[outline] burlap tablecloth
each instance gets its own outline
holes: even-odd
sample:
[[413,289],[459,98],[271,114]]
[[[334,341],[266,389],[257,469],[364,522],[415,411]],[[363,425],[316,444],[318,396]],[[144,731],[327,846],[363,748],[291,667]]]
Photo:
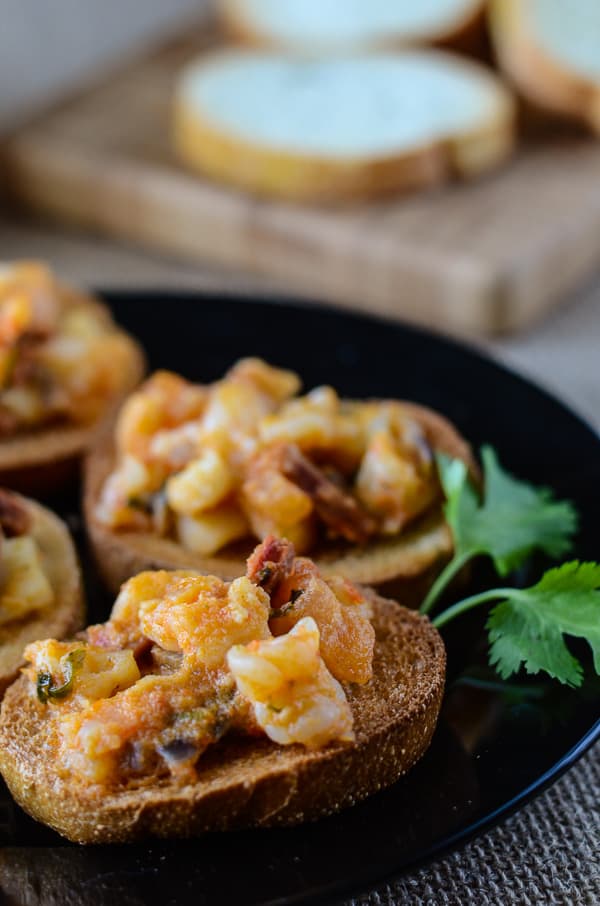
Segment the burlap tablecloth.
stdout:
[[349,901],[348,906],[400,906],[417,904],[426,906],[546,906],[597,906],[600,900],[600,746],[596,745],[579,763],[543,794],[492,830],[480,836],[447,856],[419,869],[407,872],[398,880],[380,887],[368,894]]
[[[545,793],[492,830],[429,865],[410,871],[394,882],[348,902],[354,906],[396,906],[400,904],[423,904],[427,906],[584,906],[600,905],[600,745],[596,745],[581,761]],[[247,291],[267,287],[267,282],[245,276],[224,275],[205,267],[198,268],[118,246],[110,241],[85,239],[30,224],[0,222],[0,258],[37,257],[48,259],[65,277],[99,286],[227,288]],[[545,385],[600,428],[600,280],[541,325],[521,336],[481,344],[494,355]]]

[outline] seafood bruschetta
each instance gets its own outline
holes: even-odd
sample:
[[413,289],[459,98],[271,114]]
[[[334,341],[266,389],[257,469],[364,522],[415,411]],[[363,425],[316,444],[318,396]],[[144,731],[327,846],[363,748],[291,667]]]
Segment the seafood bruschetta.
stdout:
[[299,376],[256,359],[244,359],[236,363],[222,380],[207,386],[194,384],[171,372],[157,372],[123,404],[115,427],[93,448],[86,465],[85,511],[87,525],[100,567],[112,589],[141,569],[189,567],[230,579],[240,575],[251,545],[271,533],[291,540],[299,552],[311,555],[325,574],[343,574],[350,580],[378,586],[391,580],[420,576],[437,567],[451,552],[452,540],[442,514],[443,501],[434,456],[436,449],[464,460],[477,471],[468,445],[444,417],[420,405],[392,400],[356,401],[340,399],[333,387],[319,387],[301,396]]
[[444,689],[445,653],[441,638],[427,619],[340,577],[323,577],[311,559],[296,556],[290,541],[268,537],[249,557],[246,574],[230,582],[186,570],[145,572],[130,579],[122,588],[108,622],[91,626],[76,639],[35,641],[26,648],[27,668],[6,693],[0,715],[0,769],[13,795],[29,813],[74,841],[89,843],[129,841],[151,836],[189,836],[208,830],[292,824],[317,818],[347,806],[394,782],[422,756],[433,734]]
[[61,284],[44,264],[27,261],[1,264],[0,269],[0,482],[28,493],[50,491],[73,473],[75,465],[91,441],[100,422],[141,379],[144,372],[144,357],[137,343],[115,325],[107,308],[89,295]]

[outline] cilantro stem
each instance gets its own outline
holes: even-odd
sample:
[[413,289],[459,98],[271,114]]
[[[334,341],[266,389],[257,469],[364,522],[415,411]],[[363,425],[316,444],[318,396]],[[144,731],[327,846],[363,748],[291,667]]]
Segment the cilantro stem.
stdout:
[[515,592],[515,588],[495,588],[466,598],[451,606],[433,619],[432,624],[438,629],[453,619],[460,614],[469,610],[479,605],[496,599],[514,596]]
[[475,551],[467,551],[462,554],[456,556],[452,558],[433,583],[420,608],[421,614],[427,614],[431,610],[446,587],[454,577],[475,554]]

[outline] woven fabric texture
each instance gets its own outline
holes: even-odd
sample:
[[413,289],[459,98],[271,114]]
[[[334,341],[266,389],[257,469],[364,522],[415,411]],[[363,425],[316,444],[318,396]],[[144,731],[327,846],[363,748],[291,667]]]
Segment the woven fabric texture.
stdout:
[[407,874],[396,881],[348,902],[346,906],[469,906],[596,906],[600,903],[600,745],[596,745],[583,759],[546,792],[497,827],[444,858]]

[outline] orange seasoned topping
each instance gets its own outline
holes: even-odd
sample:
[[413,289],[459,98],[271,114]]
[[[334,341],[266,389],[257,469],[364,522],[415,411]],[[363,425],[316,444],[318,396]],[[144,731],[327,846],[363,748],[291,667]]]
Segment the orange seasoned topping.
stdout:
[[341,400],[332,387],[321,387],[298,397],[300,382],[296,374],[273,367],[258,359],[242,359],[217,383],[201,388],[167,372],[159,372],[129,399],[121,412],[116,433],[117,462],[102,491],[96,510],[97,519],[116,530],[127,529],[172,535],[184,548],[209,556],[245,537],[263,538],[270,534],[290,539],[302,553],[331,538],[364,545],[378,535],[397,533],[438,501],[440,490],[424,433],[399,402],[350,402]]
[[352,714],[341,682],[367,682],[371,675],[374,639],[367,602],[359,590],[343,579],[323,581],[311,560],[296,557],[288,540],[267,538],[249,559],[247,575],[231,582],[186,571],[146,571],[124,584],[107,623],[91,626],[80,640],[61,642],[51,639],[30,644],[25,651],[32,693],[47,710],[51,736],[63,771],[77,773],[91,783],[111,787],[148,774],[168,773],[186,783],[194,779],[197,762],[206,748],[232,729],[251,735],[264,733],[280,745],[299,743],[310,748],[353,739]]
[[33,262],[18,262],[0,267],[0,433],[8,435],[57,420],[88,424],[101,414],[110,398],[120,390],[130,357],[130,340],[114,326],[105,309],[86,296],[79,296],[58,282],[46,266]]

